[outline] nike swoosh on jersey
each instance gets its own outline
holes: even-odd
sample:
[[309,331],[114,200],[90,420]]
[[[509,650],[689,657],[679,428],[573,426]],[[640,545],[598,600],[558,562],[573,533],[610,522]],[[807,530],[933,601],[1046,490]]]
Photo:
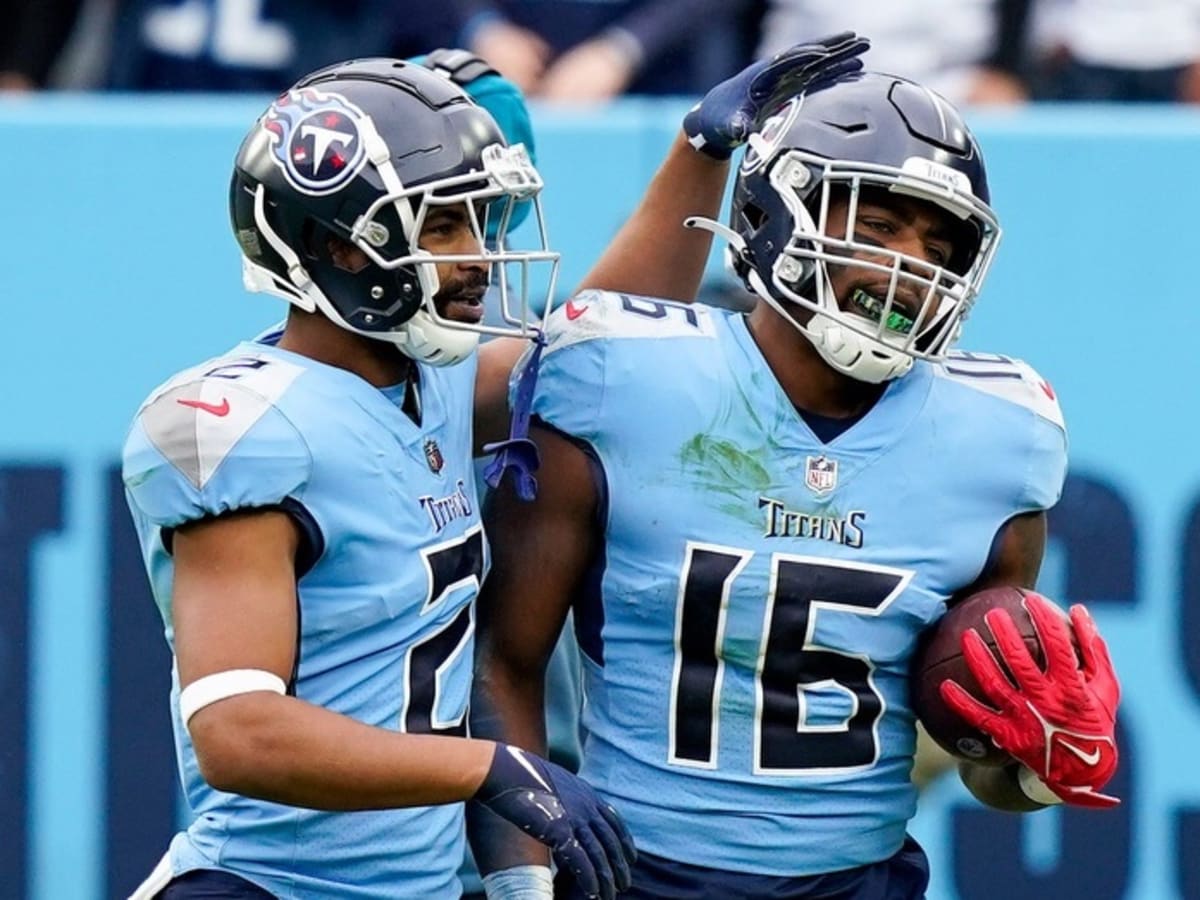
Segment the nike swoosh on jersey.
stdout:
[[230,406],[227,398],[223,398],[221,404],[213,404],[198,400],[184,399],[178,399],[176,402],[182,405],[198,409],[212,414],[218,417],[225,417],[230,411]]
[[1095,766],[1100,762],[1102,755],[1101,749],[1097,746],[1089,753],[1065,739],[1060,737],[1059,740],[1060,745],[1075,755],[1088,766]]
[[565,312],[568,320],[573,321],[583,315],[589,309],[589,305],[578,306],[573,303],[575,302],[568,300],[565,306]]

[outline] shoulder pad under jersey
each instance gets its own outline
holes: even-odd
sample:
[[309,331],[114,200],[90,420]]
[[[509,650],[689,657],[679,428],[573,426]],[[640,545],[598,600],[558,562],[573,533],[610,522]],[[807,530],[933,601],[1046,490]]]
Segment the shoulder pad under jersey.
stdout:
[[301,432],[278,408],[277,401],[306,369],[287,361],[265,356],[223,357],[181,373],[154,392],[139,411],[124,448],[123,477],[131,502],[155,523],[166,527],[244,507],[269,506],[301,493],[311,473],[311,456]]
[[585,341],[600,339],[692,337],[715,337],[716,331],[709,308],[700,305],[607,291],[589,290],[581,293],[553,310],[546,322],[547,353]]
[[1065,430],[1065,424],[1056,394],[1048,381],[1024,361],[997,354],[953,351],[935,369],[938,375],[1029,409],[1042,418]]

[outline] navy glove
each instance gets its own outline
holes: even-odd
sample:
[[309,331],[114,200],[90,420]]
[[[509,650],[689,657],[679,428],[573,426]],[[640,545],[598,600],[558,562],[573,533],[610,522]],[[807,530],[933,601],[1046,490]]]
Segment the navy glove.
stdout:
[[726,160],[785,98],[801,93],[815,83],[834,79],[864,68],[860,57],[870,46],[869,41],[851,32],[843,32],[811,43],[798,44],[769,59],[756,62],[714,87],[684,117],[683,128],[694,148],[715,159]]
[[617,891],[627,889],[631,883],[630,866],[636,856],[632,838],[616,811],[602,801],[590,786],[566,770],[546,760],[510,745],[498,743],[489,772],[473,799],[549,847],[558,868],[571,874],[586,897],[613,900]]

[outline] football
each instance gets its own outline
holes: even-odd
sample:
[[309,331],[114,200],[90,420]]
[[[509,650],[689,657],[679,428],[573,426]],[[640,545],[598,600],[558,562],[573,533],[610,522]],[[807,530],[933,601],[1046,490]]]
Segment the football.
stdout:
[[990,609],[1003,609],[1008,611],[1036,662],[1044,667],[1045,658],[1034,626],[1022,603],[1025,592],[1015,587],[1007,586],[984,590],[969,596],[956,604],[921,637],[913,663],[911,674],[911,694],[914,711],[934,741],[955,757],[988,766],[1002,766],[1013,761],[1006,752],[996,747],[988,737],[962,720],[942,699],[938,686],[947,678],[955,680],[981,702],[989,703],[969,669],[962,652],[962,634],[974,627],[999,661],[999,655],[993,635],[983,619]]

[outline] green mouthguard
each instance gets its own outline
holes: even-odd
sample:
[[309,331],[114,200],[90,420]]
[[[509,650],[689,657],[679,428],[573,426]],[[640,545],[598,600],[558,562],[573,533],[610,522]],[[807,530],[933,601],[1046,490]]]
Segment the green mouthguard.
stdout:
[[[850,299],[852,304],[873,321],[880,322],[885,303],[872,295],[860,289],[856,289]],[[915,324],[914,320],[894,307],[888,314],[883,324],[889,330],[899,334],[910,334]]]

